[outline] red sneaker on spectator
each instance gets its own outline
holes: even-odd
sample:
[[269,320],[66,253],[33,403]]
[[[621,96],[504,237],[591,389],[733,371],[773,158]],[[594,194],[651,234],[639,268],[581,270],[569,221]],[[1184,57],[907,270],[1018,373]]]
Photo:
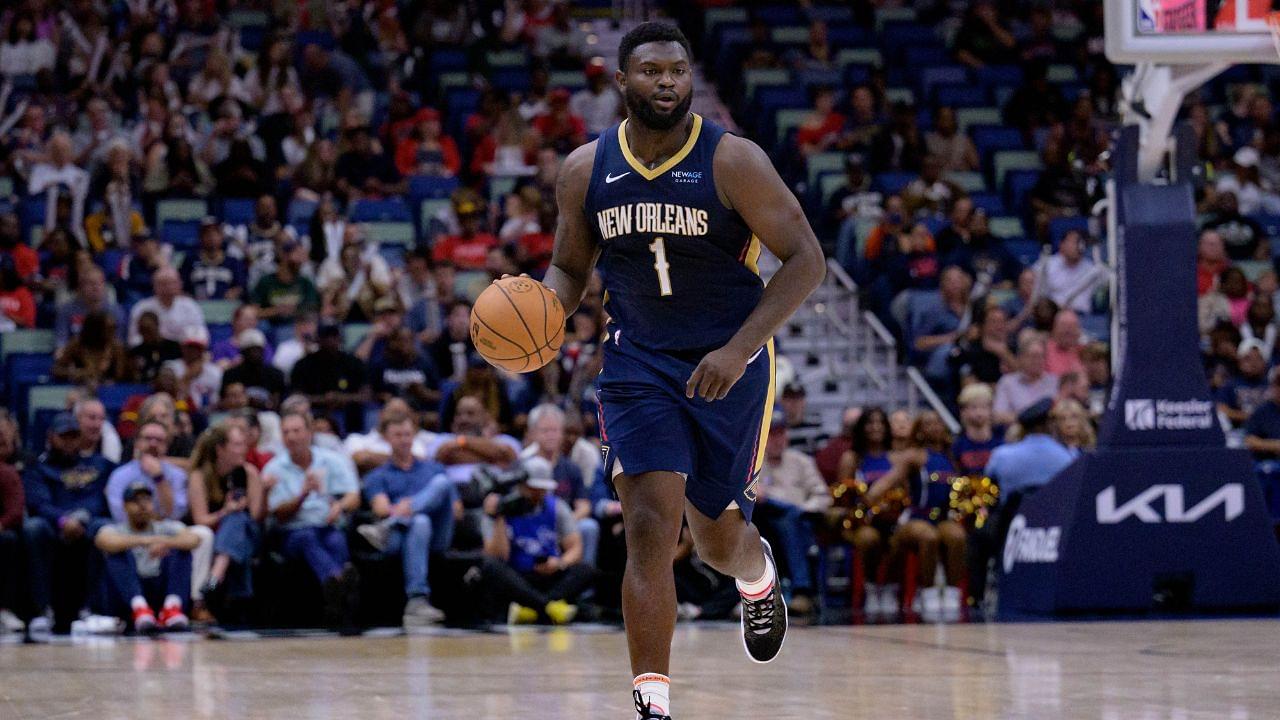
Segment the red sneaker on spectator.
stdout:
[[190,622],[188,618],[182,611],[180,607],[174,606],[163,608],[160,615],[159,620],[162,627],[167,630],[185,630],[189,628]]
[[147,606],[142,608],[138,608],[133,611],[133,622],[135,631],[139,633],[148,633],[157,630],[157,620],[153,611]]

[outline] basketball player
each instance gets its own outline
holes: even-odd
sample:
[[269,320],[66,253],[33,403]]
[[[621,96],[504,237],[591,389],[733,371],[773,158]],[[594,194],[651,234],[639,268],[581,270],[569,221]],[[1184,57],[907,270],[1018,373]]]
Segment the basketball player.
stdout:
[[[759,147],[690,112],[693,75],[689,43],[676,27],[648,22],[630,31],[620,42],[617,78],[631,117],[568,155],[558,179],[559,225],[546,285],[558,293],[568,314],[577,309],[595,265],[602,272],[609,323],[598,384],[606,472],[622,502],[628,557],[623,586],[623,610],[634,678],[633,693],[640,719],[670,719],[669,660],[677,606],[672,563],[685,516],[702,559],[736,580],[742,597],[743,642],[752,661],[769,662],[780,652],[788,625],[771,551],[749,521],[774,397],[773,334],[823,279],[825,267],[822,251],[799,205]],[[755,266],[763,243],[783,262],[766,289]]]

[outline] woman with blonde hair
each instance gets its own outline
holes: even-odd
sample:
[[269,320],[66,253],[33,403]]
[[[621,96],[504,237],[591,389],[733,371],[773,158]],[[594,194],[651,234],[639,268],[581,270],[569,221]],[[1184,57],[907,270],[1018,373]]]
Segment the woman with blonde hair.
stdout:
[[246,461],[248,447],[246,433],[238,424],[222,423],[212,426],[199,436],[191,460],[191,470],[188,480],[188,498],[192,522],[214,531],[214,555],[208,581],[202,591],[207,601],[224,593],[232,597],[252,596],[251,562],[258,548],[259,526],[266,514],[265,495],[258,470]]
[[1096,444],[1096,434],[1086,410],[1080,402],[1071,398],[1066,398],[1056,401],[1050,415],[1053,436],[1066,447],[1076,450],[1092,450]]

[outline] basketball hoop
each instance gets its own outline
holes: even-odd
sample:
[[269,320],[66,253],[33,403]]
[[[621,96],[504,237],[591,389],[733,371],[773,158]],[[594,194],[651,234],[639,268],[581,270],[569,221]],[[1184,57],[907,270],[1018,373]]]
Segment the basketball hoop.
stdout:
[[1267,24],[1272,37],[1274,47],[1278,55],[1280,55],[1280,11],[1270,11],[1267,16]]

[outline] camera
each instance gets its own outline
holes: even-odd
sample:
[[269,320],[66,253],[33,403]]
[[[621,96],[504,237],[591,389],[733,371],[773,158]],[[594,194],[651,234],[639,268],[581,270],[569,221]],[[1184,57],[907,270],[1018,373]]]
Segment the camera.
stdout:
[[475,470],[469,483],[460,488],[460,497],[465,509],[477,509],[482,506],[486,497],[491,494],[502,494],[504,503],[511,499],[511,495],[516,492],[517,487],[528,479],[528,473],[522,468],[518,467],[505,471],[492,466],[481,465]]

